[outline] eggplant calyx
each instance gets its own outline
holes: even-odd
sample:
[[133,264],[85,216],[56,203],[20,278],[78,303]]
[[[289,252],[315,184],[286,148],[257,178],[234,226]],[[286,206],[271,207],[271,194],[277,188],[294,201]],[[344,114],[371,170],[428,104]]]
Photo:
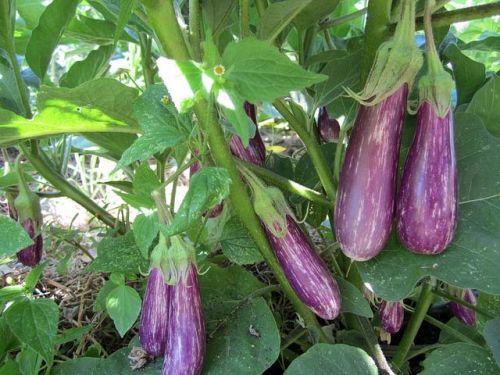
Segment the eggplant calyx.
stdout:
[[30,220],[33,224],[35,229],[34,237],[40,233],[42,222],[43,222],[40,205],[40,198],[30,190],[24,175],[23,169],[20,160],[19,156],[16,162],[16,172],[19,183],[19,192],[14,201],[14,207],[17,214],[18,222],[23,223]]
[[160,241],[151,254],[151,268],[157,268],[161,269],[165,283],[171,285],[175,285],[181,282],[185,283],[187,278],[189,267],[194,261],[194,249],[191,245],[187,243],[179,236],[174,236],[170,237],[170,246],[167,246],[166,240],[164,236],[160,234]]

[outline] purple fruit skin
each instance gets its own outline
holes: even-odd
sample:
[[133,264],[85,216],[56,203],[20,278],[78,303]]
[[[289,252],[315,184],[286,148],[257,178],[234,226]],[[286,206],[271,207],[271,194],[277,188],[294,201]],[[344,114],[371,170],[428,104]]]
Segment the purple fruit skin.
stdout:
[[22,250],[16,253],[19,262],[26,266],[30,266],[33,267],[39,264],[42,257],[43,251],[43,238],[41,234],[35,236],[36,232],[36,227],[34,223],[31,219],[26,219],[22,224],[22,226],[34,243]]
[[340,125],[338,121],[334,118],[330,118],[327,111],[325,107],[321,107],[319,111],[318,120],[318,126],[321,137],[323,141],[327,143],[331,143],[338,142],[340,130]]
[[[233,135],[230,142],[230,148],[232,153],[240,159],[260,166],[264,165],[265,159],[265,146],[259,132],[258,128],[256,128],[254,137],[250,139],[248,147],[244,147],[240,137],[236,135]],[[244,106],[246,114],[250,117],[255,124],[257,124],[256,117],[256,113],[255,106],[245,101]]]
[[139,332],[140,341],[143,348],[148,354],[155,357],[163,355],[166,347],[168,328],[168,318],[169,292],[170,286],[164,282],[164,278],[161,269],[157,268],[153,268],[149,275],[146,290],[144,297],[140,323]]
[[[474,310],[470,309],[459,304],[454,302],[449,302],[449,306],[453,314],[462,322],[466,325],[474,326],[476,322],[476,315]],[[477,302],[476,297],[471,289],[465,289],[464,300],[465,301],[476,306]]]
[[380,103],[372,107],[361,106],[350,138],[341,172],[335,211],[335,232],[341,248],[345,255],[357,261],[364,261],[373,258],[381,251],[390,235],[395,205],[396,178],[402,128],[409,86],[405,84],[393,94]]
[[395,302],[387,301],[382,301],[379,307],[379,315],[382,327],[386,332],[393,334],[397,333],[401,328],[403,323],[404,315],[403,305],[399,301]]
[[196,267],[192,263],[188,270],[185,284],[181,281],[177,285],[171,286],[170,293],[170,299],[168,323],[168,335],[163,368],[163,375],[197,375],[201,373],[205,354],[205,330]]
[[445,250],[452,240],[457,224],[458,199],[457,176],[457,168],[454,143],[453,116],[451,109],[444,118],[440,118],[430,103],[424,101],[418,112],[416,132],[408,154],[402,175],[401,185],[397,202],[397,229],[400,240],[409,250],[422,254],[436,254]]
[[326,265],[309,243],[303,232],[293,218],[287,215],[287,234],[281,238],[276,237],[264,226],[267,236],[285,275],[291,286],[303,303],[319,316],[324,319],[331,320],[336,318],[340,312],[341,302],[341,295],[337,283],[329,271]]

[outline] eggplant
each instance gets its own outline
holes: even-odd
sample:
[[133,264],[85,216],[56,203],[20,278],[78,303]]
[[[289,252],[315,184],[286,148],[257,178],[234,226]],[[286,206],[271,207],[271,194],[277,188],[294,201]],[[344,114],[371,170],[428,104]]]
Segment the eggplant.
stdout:
[[170,299],[168,317],[168,334],[163,367],[163,375],[197,375],[201,373],[205,354],[205,330],[197,274],[197,270],[195,264],[191,263],[188,268],[185,280],[179,279],[178,284],[170,286]]
[[[476,316],[475,311],[460,304],[455,302],[449,302],[449,306],[453,314],[463,323],[470,326],[474,326],[476,322]],[[464,301],[476,306],[477,302],[476,297],[472,289],[466,289],[461,292],[458,296],[463,298]]]
[[26,266],[34,267],[40,263],[43,253],[43,238],[41,234],[37,234],[37,229],[36,225],[32,219],[28,218],[22,222],[22,226],[28,235],[33,241],[33,244],[17,252],[16,255],[19,262]]
[[320,135],[322,139],[325,143],[334,143],[338,142],[340,131],[340,125],[336,118],[330,118],[328,113],[326,107],[321,107],[319,111],[318,120],[318,127]]
[[402,303],[399,301],[394,302],[392,301],[382,301],[379,307],[379,316],[382,328],[386,332],[390,334],[394,334],[400,331],[403,323],[404,315],[404,311]]
[[335,232],[341,249],[346,256],[358,261],[365,261],[375,257],[382,249],[390,236],[395,204],[396,178],[402,128],[408,92],[408,85],[404,84],[394,93],[375,106],[361,106],[356,119],[346,152],[345,158],[341,171],[335,210]]
[[455,154],[453,124],[453,115],[450,109],[444,117],[440,117],[435,108],[430,102],[424,101],[418,111],[416,132],[408,154],[402,175],[400,190],[398,194],[397,205],[397,230],[400,241],[411,251],[422,254],[437,254],[445,250],[452,240],[457,225],[458,213],[457,163]]
[[310,244],[308,240],[294,219],[290,215],[286,215],[286,234],[282,237],[276,236],[276,234],[265,225],[264,226],[268,239],[282,268],[285,275],[291,286],[302,302],[317,315],[322,318],[328,320],[333,320],[339,315],[341,304],[341,294],[337,283],[329,271],[326,265]]
[[156,357],[164,354],[168,333],[168,320],[169,292],[170,286],[165,283],[164,277],[161,268],[153,267],[150,272],[144,297],[139,330],[139,336],[142,347],[149,355]]
[[[255,134],[249,141],[248,147],[244,146],[241,139],[238,135],[233,135],[230,142],[230,147],[232,154],[245,161],[258,165],[263,166],[265,161],[265,146],[260,134],[257,126],[256,126]],[[256,110],[254,105],[247,102],[244,102],[244,107],[246,114],[251,118],[255,125],[257,124],[256,115]]]

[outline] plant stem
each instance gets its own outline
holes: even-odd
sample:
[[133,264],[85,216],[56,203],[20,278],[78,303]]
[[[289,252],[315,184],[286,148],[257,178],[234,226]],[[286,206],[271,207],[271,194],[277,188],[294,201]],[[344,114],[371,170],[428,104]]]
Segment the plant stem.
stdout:
[[[22,145],[19,147],[22,149],[23,153],[37,171],[43,177],[49,182],[65,196],[79,204],[105,224],[111,227],[115,227],[117,224],[117,220],[103,208],[98,205],[78,188],[70,184],[67,179],[54,169],[50,162],[43,153],[39,152],[37,148],[35,148],[35,152],[31,151],[26,146]],[[123,232],[124,227],[122,223],[118,223],[119,231]]]
[[201,61],[202,57],[201,50],[201,43],[200,20],[200,7],[199,0],[189,0],[189,29],[190,43],[192,47],[194,57],[196,61]]
[[287,121],[294,131],[299,135],[307,150],[321,182],[329,200],[333,202],[336,196],[336,188],[333,182],[333,178],[331,172],[331,168],[329,168],[325,158],[316,139],[308,133],[306,129],[293,115],[282,100],[277,100],[273,102],[274,106]]
[[[199,122],[206,133],[211,150],[215,161],[218,166],[226,168],[232,181],[229,198],[238,217],[245,226],[254,240],[259,250],[270,267],[284,292],[292,303],[295,309],[305,322],[307,327],[320,342],[329,342],[328,338],[322,330],[320,325],[315,316],[300,300],[291,287],[278,262],[256,215],[251,201],[232,156],[221,127],[213,109],[213,105],[205,100],[201,100],[194,105],[194,110]],[[169,57],[179,60],[189,60],[189,53],[176,19],[172,0],[151,3],[143,0],[144,4],[148,7],[148,16],[151,24],[157,35],[160,44]]]
[[425,282],[422,287],[416,310],[412,316],[405,331],[396,353],[393,359],[393,363],[397,369],[401,369],[402,366],[411,347],[421,325],[432,302],[433,297],[432,290],[432,286],[429,282]]
[[368,15],[365,30],[365,50],[363,63],[361,71],[361,82],[365,82],[366,78],[367,78],[379,46],[385,41],[389,34],[389,29],[388,27],[391,21],[391,0],[370,0],[367,9]]
[[243,39],[249,36],[250,32],[250,9],[249,0],[239,0],[239,8],[240,30],[240,35],[241,39]]
[[148,87],[154,83],[154,72],[151,65],[152,63],[151,44],[151,40],[147,34],[140,32],[139,35],[140,46],[141,56],[141,63],[144,75],[144,79],[146,87]]
[[277,174],[266,168],[260,167],[260,166],[237,159],[235,159],[237,164],[244,166],[269,183],[273,185],[286,190],[294,194],[296,194],[306,199],[330,208],[335,204],[330,201],[322,194],[314,190],[300,184],[294,181]]
[[[485,4],[439,13],[434,14],[432,22],[433,27],[446,26],[455,23],[469,21],[489,17],[500,14],[500,1],[498,1],[493,3]],[[416,26],[417,30],[423,29],[424,24],[423,17],[418,17],[416,20]]]
[[369,8],[364,8],[362,9],[357,11],[340,17],[329,20],[326,21],[320,24],[320,29],[322,30],[341,25],[348,22],[360,17],[364,16],[367,12]]
[[462,299],[453,295],[447,293],[443,291],[436,288],[431,291],[436,295],[442,297],[448,300],[453,301],[463,306],[475,311],[489,319],[494,319],[495,317],[490,313],[477,306],[465,301]]
[[267,0],[254,0],[254,3],[258,12],[259,16],[262,16],[268,6],[268,4]]

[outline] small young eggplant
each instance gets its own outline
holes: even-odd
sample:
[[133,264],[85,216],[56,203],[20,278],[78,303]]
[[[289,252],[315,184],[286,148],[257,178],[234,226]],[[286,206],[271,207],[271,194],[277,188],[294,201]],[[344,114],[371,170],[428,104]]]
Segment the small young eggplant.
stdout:
[[[397,202],[397,229],[400,241],[411,251],[422,254],[438,254],[445,250],[451,242],[457,225],[458,196],[457,177],[457,166],[454,143],[453,116],[451,105],[451,91],[453,87],[453,80],[442,66],[432,36],[432,29],[430,25],[426,29],[428,73],[419,81],[420,104],[417,116],[417,128],[404,167]],[[426,18],[430,24],[430,14],[426,13]]]
[[382,328],[386,332],[390,334],[394,334],[398,332],[401,328],[403,323],[404,315],[404,311],[402,303],[399,301],[394,302],[390,301],[382,301],[379,307],[379,316]]
[[[236,135],[233,135],[230,142],[230,148],[232,153],[240,159],[260,166],[264,165],[265,159],[265,147],[257,126],[256,127],[254,137],[250,139],[248,147],[244,147],[240,137]],[[256,114],[256,110],[254,105],[245,101],[244,106],[246,114],[251,118],[255,125],[257,125]]]
[[337,283],[329,271],[327,266],[316,252],[295,220],[294,216],[281,191],[273,187],[266,187],[252,172],[242,168],[243,175],[253,192],[253,199],[255,211],[260,218],[266,234],[284,273],[291,286],[302,302],[321,318],[329,320],[335,319],[340,312],[341,302],[341,295]]
[[326,107],[321,107],[319,111],[318,118],[318,127],[320,135],[322,139],[325,143],[334,143],[338,142],[340,131],[340,125],[336,118],[330,118],[328,113]]
[[168,331],[168,321],[169,291],[170,285],[166,284],[161,269],[157,267],[153,267],[150,272],[144,297],[139,330],[139,336],[142,347],[148,354],[155,357],[163,355],[166,347]]
[[[449,306],[452,312],[460,321],[466,325],[474,326],[476,322],[476,316],[475,311],[460,304],[455,302],[449,302]],[[466,289],[462,291],[454,294],[462,298],[464,301],[476,306],[477,302],[476,297],[474,293],[471,289]]]
[[401,16],[392,39],[382,44],[377,51],[377,55],[364,88],[360,95],[348,90],[352,96],[362,104],[359,110],[349,142],[341,171],[335,211],[335,232],[341,248],[345,255],[357,261],[366,261],[376,256],[383,249],[391,230],[395,205],[396,177],[402,126],[408,93],[416,76],[422,65],[421,53],[415,43],[415,1],[403,1]]
[[196,267],[193,263],[190,263],[184,278],[180,278],[177,284],[170,287],[170,299],[168,321],[168,335],[163,367],[163,375],[197,375],[201,373],[205,354],[205,330]]

